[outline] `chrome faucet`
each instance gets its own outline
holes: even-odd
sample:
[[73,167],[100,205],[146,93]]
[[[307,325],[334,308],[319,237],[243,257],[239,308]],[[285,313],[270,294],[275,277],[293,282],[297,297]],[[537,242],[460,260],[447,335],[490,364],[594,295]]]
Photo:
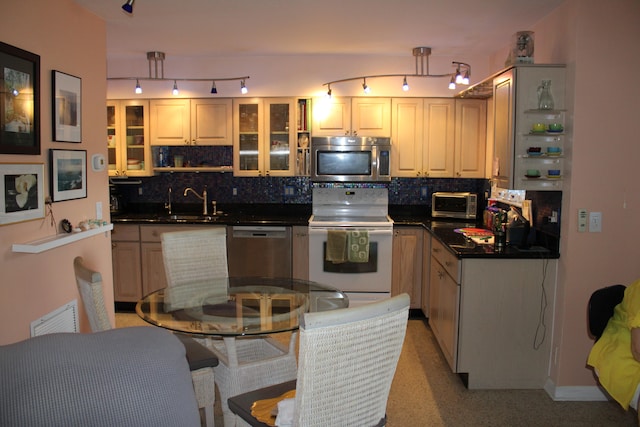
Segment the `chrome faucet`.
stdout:
[[168,189],[168,202],[164,204],[165,209],[168,209],[168,214],[171,215],[172,213],[172,189],[170,186]]
[[186,188],[184,191],[183,196],[187,196],[188,192],[190,191],[197,197],[202,200],[203,200],[203,215],[208,215],[207,196],[207,188],[205,185],[202,195],[200,195],[194,190],[190,187]]

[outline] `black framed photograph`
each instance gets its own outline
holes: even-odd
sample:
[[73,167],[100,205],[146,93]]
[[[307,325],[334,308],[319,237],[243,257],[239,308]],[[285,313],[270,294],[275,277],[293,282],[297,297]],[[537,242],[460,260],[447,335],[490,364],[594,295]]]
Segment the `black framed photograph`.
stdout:
[[0,94],[0,154],[19,154],[40,155],[40,145],[40,56],[10,45],[0,42],[0,80],[2,84]]
[[4,225],[14,223],[43,218],[45,214],[44,203],[45,198],[44,191],[44,163],[28,163],[24,164],[12,163],[0,163],[0,225]]
[[87,154],[86,150],[66,150],[50,149],[50,175],[51,199],[55,202],[83,198],[87,198]]
[[67,142],[80,143],[82,138],[81,115],[81,78],[58,71],[52,70],[53,112],[53,140],[59,142]]

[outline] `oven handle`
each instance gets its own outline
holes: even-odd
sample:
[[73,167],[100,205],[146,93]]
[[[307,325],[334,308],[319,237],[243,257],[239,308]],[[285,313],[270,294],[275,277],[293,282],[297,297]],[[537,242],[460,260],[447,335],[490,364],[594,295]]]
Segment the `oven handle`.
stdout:
[[310,226],[308,231],[309,235],[326,235],[328,230],[349,231],[367,231],[370,236],[374,236],[393,235],[393,228],[383,229],[369,229],[361,227],[320,227],[318,228]]

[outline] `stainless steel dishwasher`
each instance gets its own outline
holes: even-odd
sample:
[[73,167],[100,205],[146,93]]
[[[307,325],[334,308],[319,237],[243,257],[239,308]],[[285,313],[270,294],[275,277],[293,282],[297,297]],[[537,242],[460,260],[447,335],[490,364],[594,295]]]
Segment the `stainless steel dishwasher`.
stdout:
[[279,277],[288,278],[292,277],[292,244],[291,227],[285,226],[228,226],[227,233],[227,244],[229,276]]

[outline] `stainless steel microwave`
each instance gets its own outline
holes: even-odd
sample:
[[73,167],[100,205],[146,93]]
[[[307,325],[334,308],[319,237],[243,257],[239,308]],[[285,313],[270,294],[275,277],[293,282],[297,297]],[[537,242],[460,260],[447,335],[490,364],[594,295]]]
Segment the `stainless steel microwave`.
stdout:
[[311,181],[364,182],[391,181],[390,165],[391,139],[387,137],[369,137],[337,136],[335,137],[312,137],[310,149],[311,153]]
[[475,219],[477,212],[477,194],[466,192],[435,192],[432,196],[432,209],[431,216],[435,218]]

